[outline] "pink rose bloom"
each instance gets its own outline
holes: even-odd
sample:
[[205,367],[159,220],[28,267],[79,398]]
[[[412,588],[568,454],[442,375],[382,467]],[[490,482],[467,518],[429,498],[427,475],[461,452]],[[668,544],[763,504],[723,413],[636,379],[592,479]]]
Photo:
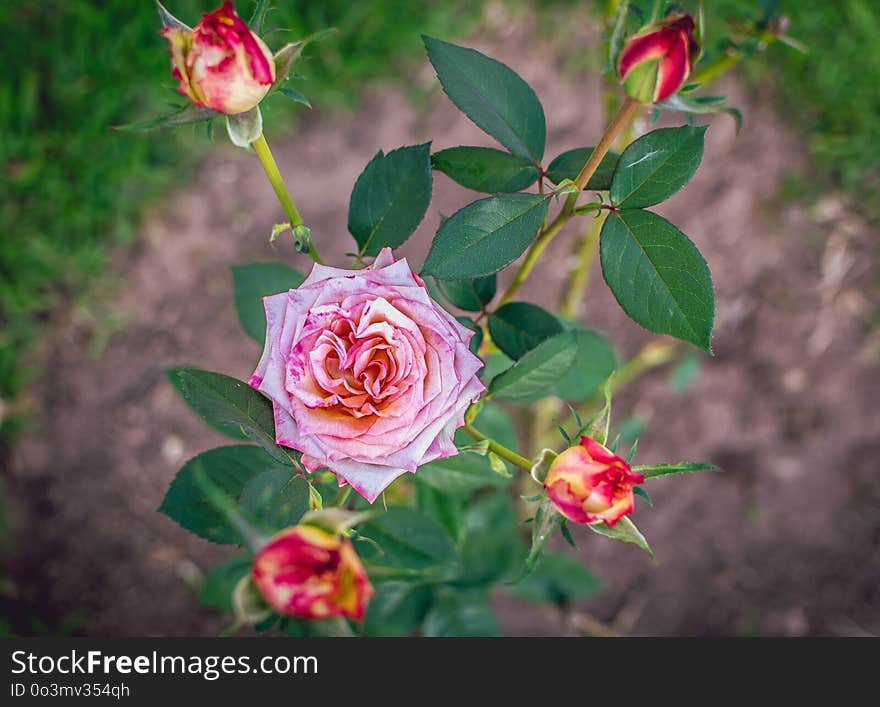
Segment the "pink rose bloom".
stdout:
[[226,0],[221,8],[205,15],[193,30],[165,27],[161,33],[168,41],[172,59],[172,75],[179,80],[178,90],[196,104],[227,114],[236,114],[248,111],[259,103],[268,92],[275,79],[275,68],[272,53],[263,41],[252,32],[237,13],[231,0]]
[[268,322],[264,353],[249,383],[273,401],[277,443],[302,451],[302,462],[310,472],[324,467],[336,473],[341,486],[345,481],[371,502],[397,477],[435,459],[455,455],[454,431],[464,424],[464,411],[486,389],[476,376],[483,363],[467,349],[472,334],[430,298],[422,280],[411,271],[405,259],[395,261],[390,249],[384,248],[370,268],[352,271],[317,265],[299,289],[263,298]]

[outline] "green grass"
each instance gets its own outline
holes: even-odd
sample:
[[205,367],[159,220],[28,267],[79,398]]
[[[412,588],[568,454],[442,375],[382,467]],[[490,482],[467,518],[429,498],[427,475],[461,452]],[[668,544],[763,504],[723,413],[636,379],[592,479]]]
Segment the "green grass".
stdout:
[[[6,79],[0,84],[0,178],[3,184],[0,210],[0,400],[12,400],[34,369],[29,364],[34,344],[50,311],[81,299],[88,283],[100,282],[111,247],[131,241],[144,208],[173,184],[184,182],[187,170],[208,145],[203,129],[189,128],[145,134],[115,132],[110,127],[163,113],[177,100],[165,42],[158,34],[158,17],[151,0],[109,0],[94,2],[8,0],[0,5],[0,25],[5,28],[0,55]],[[310,50],[298,70],[306,79],[297,87],[323,107],[353,102],[367,80],[394,75],[396,67],[421,55],[420,33],[427,30],[448,36],[464,31],[476,14],[471,4],[463,1],[415,3],[398,0],[321,0],[278,0],[266,28],[287,28],[290,32],[271,31],[265,36],[274,47],[322,28],[337,27],[339,32]],[[168,0],[165,5],[184,21],[193,25],[202,13],[220,5],[219,0]],[[301,108],[271,109],[273,128],[292,124]],[[248,18],[252,2],[238,0],[241,14]],[[17,416],[6,416],[4,431]]]
[[[778,0],[778,12],[790,18],[789,34],[806,45],[808,52],[802,53],[778,42],[746,67],[747,75],[757,82],[772,82],[777,92],[782,116],[800,129],[806,138],[815,171],[805,183],[814,192],[830,188],[840,188],[850,193],[869,214],[880,215],[880,59],[880,4],[875,0],[839,0],[835,2],[792,0]],[[710,0],[706,3],[708,20],[716,24],[731,14],[737,14],[760,5],[754,0]]]

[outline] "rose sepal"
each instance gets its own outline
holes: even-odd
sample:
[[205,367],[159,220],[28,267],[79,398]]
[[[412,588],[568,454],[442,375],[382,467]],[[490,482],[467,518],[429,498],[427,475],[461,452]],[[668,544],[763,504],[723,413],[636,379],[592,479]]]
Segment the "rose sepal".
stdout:
[[531,477],[539,484],[543,485],[553,460],[559,455],[553,450],[545,448],[540,453],[534,460],[530,473]]
[[259,107],[255,107],[243,113],[235,114],[226,116],[227,131],[230,139],[234,145],[245,149],[262,135],[262,116]]
[[174,29],[178,29],[191,32],[192,28],[187,25],[174,16],[159,0],[154,0],[163,26]]
[[732,117],[735,123],[737,133],[742,129],[743,118],[740,110],[732,106],[724,105],[725,97],[721,96],[702,96],[692,98],[679,93],[655,104],[657,108],[689,114],[708,114],[722,112]]
[[298,41],[287,43],[274,53],[273,60],[275,67],[276,77],[270,89],[270,94],[281,89],[282,85],[288,80],[293,67],[300,58],[306,46],[312,43],[323,39],[336,31],[333,27],[329,29],[320,30]]
[[527,578],[534,570],[549,539],[561,524],[563,520],[563,516],[555,510],[551,501],[548,497],[543,497],[539,504],[532,521],[532,532],[530,549],[521,572],[510,584],[516,584]]
[[211,109],[189,103],[183,106],[172,113],[132,123],[116,126],[112,129],[123,131],[146,131],[210,121],[222,114]]
[[356,512],[337,507],[328,507],[306,513],[299,521],[299,525],[310,525],[335,535],[343,535],[358,525],[380,515],[378,511],[371,510],[360,512]]
[[657,560],[645,537],[628,517],[624,516],[617,521],[613,527],[607,526],[604,522],[600,522],[587,525],[589,529],[596,533],[612,539],[635,544],[651,556],[651,558]]
[[246,574],[237,583],[232,594],[232,606],[235,615],[240,624],[257,624],[267,619],[273,611],[265,602],[252,580],[250,574]]

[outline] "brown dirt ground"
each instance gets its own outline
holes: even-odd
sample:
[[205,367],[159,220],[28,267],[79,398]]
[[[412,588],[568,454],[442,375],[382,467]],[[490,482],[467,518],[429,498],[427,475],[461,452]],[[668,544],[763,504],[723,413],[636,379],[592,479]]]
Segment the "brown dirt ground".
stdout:
[[[725,473],[654,481],[655,510],[639,507],[637,520],[658,554],[656,566],[636,549],[579,533],[580,553],[606,582],[606,592],[580,607],[624,633],[639,635],[870,634],[880,633],[880,414],[880,341],[868,324],[877,311],[877,233],[849,212],[843,200],[831,195],[809,208],[777,198],[784,177],[802,164],[803,144],[769,108],[770,100],[729,83],[723,87],[746,115],[745,129],[737,137],[728,118],[712,119],[704,165],[690,185],[660,210],[694,239],[712,266],[719,305],[714,359],[706,361],[696,385],[680,396],[670,393],[667,370],[646,376],[616,402],[617,421],[636,413],[650,423],[640,442],[639,460],[714,460]],[[224,442],[190,414],[163,378],[164,367],[187,362],[242,378],[250,374],[259,349],[240,332],[233,309],[229,264],[278,258],[308,267],[287,244],[270,249],[266,235],[282,214],[252,155],[223,146],[203,163],[191,183],[182,186],[145,221],[137,246],[116,258],[117,284],[105,292],[114,318],[125,323],[96,358],[93,326],[72,313],[56,324],[46,345],[44,373],[32,392],[40,407],[40,429],[16,446],[9,476],[18,554],[11,569],[23,596],[57,619],[73,613],[83,618],[82,632],[93,635],[212,635],[223,620],[199,607],[194,589],[203,573],[228,552],[190,536],[155,510],[177,468],[191,455]],[[279,163],[323,253],[349,251],[345,212],[351,184],[375,151],[433,139],[435,149],[461,144],[492,144],[436,90],[421,110],[396,89],[370,93],[354,115],[310,114],[296,137],[277,145]],[[472,43],[516,68],[534,86],[548,113],[548,157],[595,139],[603,124],[595,101],[597,78],[568,78],[547,47],[515,24],[511,30],[487,32]],[[624,354],[632,354],[651,338],[621,313],[597,272],[588,292],[586,322],[609,333]],[[575,634],[576,623],[501,599],[498,608],[507,634]],[[437,174],[434,203],[419,233],[402,250],[420,263],[442,212],[448,214],[475,197]],[[524,298],[552,304],[571,244],[571,234],[556,241],[522,293]],[[435,84],[427,66],[415,78],[426,90]]]

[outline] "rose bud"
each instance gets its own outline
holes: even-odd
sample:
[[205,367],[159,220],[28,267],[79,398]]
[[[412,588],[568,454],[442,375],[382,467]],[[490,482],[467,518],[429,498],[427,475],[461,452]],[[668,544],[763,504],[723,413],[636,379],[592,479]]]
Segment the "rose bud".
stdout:
[[251,575],[255,585],[267,604],[278,613],[304,619],[325,619],[343,616],[359,622],[364,618],[367,604],[374,591],[359,558],[349,540],[312,525],[299,525],[277,533],[259,552],[254,559]]
[[275,79],[275,68],[272,53],[264,42],[251,31],[235,11],[232,0],[226,0],[221,8],[205,15],[193,30],[165,27],[161,34],[168,40],[172,59],[172,75],[179,80],[178,90],[198,106],[204,106],[226,114],[236,114],[248,111],[259,103],[266,95]]
[[675,94],[684,84],[691,72],[693,62],[697,57],[700,48],[694,37],[694,20],[689,14],[675,13],[658,23],[650,26],[631,38],[625,43],[619,58],[619,73],[627,95],[643,103],[651,103],[661,101]]
[[564,451],[555,458],[546,475],[544,485],[549,497],[563,516],[576,523],[589,524],[604,522],[610,528],[623,516],[632,512],[634,508],[633,487],[645,481],[643,476],[632,472],[629,464],[597,442],[587,437],[582,437],[580,444]]
[[302,464],[311,472],[326,468],[334,472],[340,484],[348,483],[371,503],[397,476],[416,472],[420,465],[459,453],[452,436],[464,423],[465,410],[486,390],[476,375],[483,364],[468,348],[473,333],[431,299],[423,281],[413,272],[405,259],[395,260],[390,248],[383,248],[369,268],[352,271],[316,264],[308,278],[296,289],[263,298],[268,326],[263,354],[249,384],[271,399],[274,411],[276,443],[302,451]]

